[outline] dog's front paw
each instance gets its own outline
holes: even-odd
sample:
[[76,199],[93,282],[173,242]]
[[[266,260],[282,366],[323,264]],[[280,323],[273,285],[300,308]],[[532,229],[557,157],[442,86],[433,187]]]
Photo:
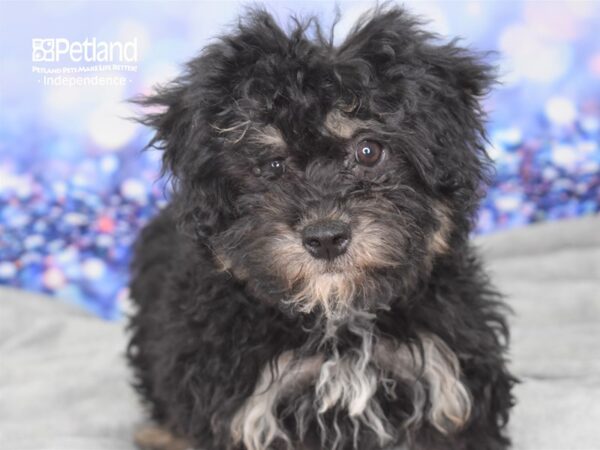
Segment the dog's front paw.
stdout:
[[153,425],[146,425],[137,430],[134,436],[134,441],[137,447],[141,450],[194,450],[188,441],[175,435],[164,427]]

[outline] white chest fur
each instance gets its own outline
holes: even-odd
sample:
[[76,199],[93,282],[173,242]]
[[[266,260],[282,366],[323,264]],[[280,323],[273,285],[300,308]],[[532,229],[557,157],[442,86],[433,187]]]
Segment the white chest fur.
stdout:
[[335,351],[326,359],[321,353],[311,357],[298,358],[291,352],[282,353],[273,364],[265,367],[252,395],[235,415],[231,426],[232,436],[236,442],[242,442],[248,450],[266,450],[277,439],[291,444],[291,439],[281,425],[276,413],[277,406],[293,393],[309,390],[313,390],[312,403],[296,410],[297,433],[302,435],[307,408],[312,408],[309,414],[316,415],[322,434],[331,433],[332,450],[336,449],[341,436],[336,428],[327,429],[322,416],[334,407],[345,412],[354,425],[355,443],[362,426],[374,432],[382,446],[394,441],[397,436],[399,423],[392,425],[385,416],[375,393],[381,389],[392,397],[394,383],[399,381],[411,386],[413,414],[401,427],[406,430],[413,429],[426,420],[443,433],[449,433],[461,427],[469,419],[471,403],[468,391],[460,380],[460,369],[457,357],[442,340],[432,334],[423,334],[419,336],[420,343],[398,344],[388,340],[375,341],[372,332],[367,328],[361,334],[361,345],[342,353]]

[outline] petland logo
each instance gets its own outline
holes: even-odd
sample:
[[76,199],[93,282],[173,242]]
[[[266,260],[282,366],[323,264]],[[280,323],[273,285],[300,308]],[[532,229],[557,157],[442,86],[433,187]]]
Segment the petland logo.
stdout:
[[38,76],[37,81],[45,86],[66,86],[70,87],[93,86],[123,86],[133,81],[123,73],[134,73],[138,71],[138,38],[126,42],[116,41],[101,41],[94,38],[87,38],[82,41],[74,41],[64,38],[33,38],[32,43],[32,72]]
[[32,41],[32,62],[40,63],[43,62],[108,63],[136,63],[138,60],[138,45],[137,38],[127,42],[111,41],[112,42],[99,41],[95,38],[87,39],[83,41],[71,41],[65,38],[34,38]]

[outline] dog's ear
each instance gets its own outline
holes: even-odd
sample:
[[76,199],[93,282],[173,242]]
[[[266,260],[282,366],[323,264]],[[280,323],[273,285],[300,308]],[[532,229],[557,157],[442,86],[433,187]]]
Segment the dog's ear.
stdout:
[[148,146],[162,150],[162,175],[170,178],[173,189],[173,197],[170,204],[176,216],[178,225],[185,234],[201,238],[205,238],[221,227],[231,213],[233,206],[228,194],[227,179],[222,170],[222,150],[212,136],[206,103],[211,97],[217,95],[208,80],[218,68],[219,49],[214,46],[189,63],[184,74],[167,85],[156,88],[154,94],[133,100],[148,112],[138,121],[154,129],[155,133]]
[[149,146],[163,150],[163,174],[171,177],[174,189],[174,196],[171,204],[178,217],[180,227],[187,233],[203,238],[222,228],[234,213],[234,182],[228,178],[225,161],[226,144],[243,136],[252,119],[248,115],[252,100],[248,93],[262,81],[252,75],[256,61],[268,54],[285,54],[289,41],[270,15],[263,10],[251,10],[233,33],[225,35],[204,49],[200,55],[188,63],[183,74],[167,85],[156,89],[154,94],[135,101],[151,111],[140,119],[141,123],[154,128],[155,134]]
[[440,193],[460,193],[476,197],[479,185],[487,179],[488,160],[483,145],[485,140],[484,117],[480,102],[493,83],[495,71],[483,61],[483,57],[459,46],[457,41],[442,44],[437,36],[423,31],[421,22],[401,9],[384,7],[363,17],[338,50],[340,60],[338,71],[360,73],[361,85],[368,87],[361,96],[370,100],[369,109],[386,117],[388,122],[395,119],[399,129],[410,130],[416,144],[422,153],[414,154],[421,177]]

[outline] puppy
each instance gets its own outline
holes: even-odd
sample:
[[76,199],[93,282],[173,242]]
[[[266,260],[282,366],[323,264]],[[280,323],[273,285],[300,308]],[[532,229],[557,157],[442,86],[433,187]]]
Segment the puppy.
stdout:
[[141,393],[157,426],[140,431],[136,442],[145,449],[264,450],[269,449],[320,450],[499,450],[510,445],[504,429],[513,402],[510,391],[514,381],[505,364],[507,329],[503,308],[470,245],[469,236],[490,164],[484,150],[483,113],[479,102],[492,82],[492,70],[476,55],[451,43],[441,44],[402,9],[383,6],[363,17],[340,46],[334,46],[315,21],[299,22],[286,34],[266,11],[252,11],[233,32],[203,50],[180,77],[140,102],[154,110],[141,121],[157,130],[151,145],[163,150],[164,171],[173,179],[174,191],[169,205],[140,233],[132,266],[131,294],[139,309],[131,320],[132,336],[128,354]]

